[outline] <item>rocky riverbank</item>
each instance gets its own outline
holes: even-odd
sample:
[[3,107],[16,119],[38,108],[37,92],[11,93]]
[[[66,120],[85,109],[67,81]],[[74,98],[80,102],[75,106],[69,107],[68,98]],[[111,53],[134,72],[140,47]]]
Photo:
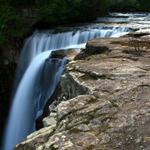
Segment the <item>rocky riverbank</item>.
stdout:
[[[62,97],[62,101],[54,108],[50,106],[51,112],[49,116],[42,121],[46,127],[28,136],[26,140],[16,147],[16,150],[34,150],[32,149],[41,150],[89,150],[150,150],[150,93],[150,43],[149,36],[134,38],[125,37],[123,38],[99,39],[87,42],[86,50],[84,50],[72,61],[68,64],[67,69],[61,80]],[[90,53],[92,49],[94,53]]]

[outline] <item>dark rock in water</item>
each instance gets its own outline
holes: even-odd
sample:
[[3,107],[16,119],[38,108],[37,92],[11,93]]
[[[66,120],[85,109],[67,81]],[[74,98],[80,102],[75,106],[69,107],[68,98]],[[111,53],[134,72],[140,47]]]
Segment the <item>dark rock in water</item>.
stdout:
[[[44,119],[46,127],[28,136],[26,140],[16,147],[16,150],[31,150],[35,149],[44,150],[52,149],[63,150],[137,150],[150,150],[150,115],[149,111],[150,99],[150,49],[145,49],[144,55],[137,55],[129,51],[136,51],[135,50],[132,44],[130,46],[128,38],[119,38],[117,39],[113,38],[111,39],[97,39],[88,43],[89,47],[94,47],[96,42],[96,48],[106,47],[109,49],[109,53],[102,53],[94,55],[89,55],[88,59],[73,61],[69,63],[67,69],[69,70],[62,76],[61,85],[62,93],[68,100],[63,99],[49,116]],[[124,50],[129,50],[128,54]]]
[[66,55],[65,50],[60,50],[56,51],[53,51],[51,54],[51,58],[58,58],[62,59],[62,58],[66,57]]
[[90,55],[98,54],[105,53],[112,51],[106,46],[101,45],[101,46],[95,44],[97,43],[92,44],[94,45],[87,44],[86,46],[85,53],[88,53],[86,54]]
[[124,36],[125,37],[131,37],[138,38],[146,36],[150,36],[150,29],[142,29],[135,32],[132,32]]
[[50,58],[58,58],[63,59],[61,58],[67,57],[68,59],[72,59],[77,55],[78,51],[74,49],[66,49],[68,50],[63,49],[61,50],[52,51],[51,56],[50,54]]

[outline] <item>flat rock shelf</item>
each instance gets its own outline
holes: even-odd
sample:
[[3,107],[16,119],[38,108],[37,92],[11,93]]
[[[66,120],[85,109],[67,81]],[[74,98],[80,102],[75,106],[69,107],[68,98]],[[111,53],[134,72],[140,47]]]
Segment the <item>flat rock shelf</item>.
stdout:
[[[72,61],[68,64],[67,69],[61,80],[62,94],[68,99],[65,101],[61,101],[49,116],[44,119],[45,125],[46,127],[28,136],[26,140],[20,144],[16,146],[16,150],[74,150],[150,150],[150,74],[150,49],[149,45],[150,41],[148,37],[140,37],[133,39],[127,37],[117,38],[111,38],[109,39],[105,38],[93,40],[88,42],[85,49]],[[140,39],[141,43],[138,47],[138,53],[137,50],[137,41]],[[108,49],[99,52],[98,49],[103,49],[104,47]],[[94,53],[89,53],[87,52],[92,49]],[[97,53],[93,50],[96,49]]]

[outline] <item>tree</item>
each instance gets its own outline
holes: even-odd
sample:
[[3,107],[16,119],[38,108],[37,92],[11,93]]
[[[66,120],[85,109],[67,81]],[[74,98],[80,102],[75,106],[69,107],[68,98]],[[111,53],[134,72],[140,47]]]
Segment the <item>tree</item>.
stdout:
[[0,5],[0,36],[1,34],[0,39],[0,44],[6,43],[12,40],[13,39],[14,41],[14,39],[22,37],[29,29],[27,25],[27,24],[26,20],[22,17],[20,13],[17,12],[15,8],[11,6],[7,3],[4,4],[6,5]]
[[140,7],[140,9],[146,11],[150,11],[150,1],[148,0],[138,0]]
[[67,23],[76,22],[88,22],[95,19],[102,14],[104,14],[107,10],[108,5],[110,0],[104,0],[106,1],[100,0],[47,0],[43,6],[39,5],[40,19],[45,21],[46,22],[57,24]]

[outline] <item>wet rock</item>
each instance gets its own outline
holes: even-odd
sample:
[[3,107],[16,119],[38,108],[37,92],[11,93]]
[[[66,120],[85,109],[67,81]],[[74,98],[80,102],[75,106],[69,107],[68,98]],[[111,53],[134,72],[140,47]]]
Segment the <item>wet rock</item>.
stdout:
[[150,29],[140,29],[135,32],[132,32],[124,36],[125,37],[133,37],[137,38],[144,37],[149,37],[150,35]]
[[78,50],[74,49],[66,49],[68,50],[63,49],[61,50],[52,51],[51,56],[49,57],[54,58],[58,58],[63,59],[61,58],[67,57],[67,58],[72,60],[77,54],[78,52]]

